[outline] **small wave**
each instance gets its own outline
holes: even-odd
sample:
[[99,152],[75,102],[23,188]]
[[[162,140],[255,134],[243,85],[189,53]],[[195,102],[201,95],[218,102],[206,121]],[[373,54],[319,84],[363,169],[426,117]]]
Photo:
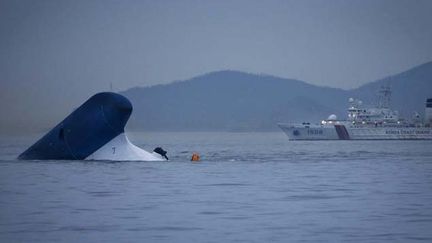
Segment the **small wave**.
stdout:
[[238,183],[216,183],[212,184],[205,184],[200,186],[208,186],[213,187],[213,186],[217,187],[222,186],[247,186],[250,184]]

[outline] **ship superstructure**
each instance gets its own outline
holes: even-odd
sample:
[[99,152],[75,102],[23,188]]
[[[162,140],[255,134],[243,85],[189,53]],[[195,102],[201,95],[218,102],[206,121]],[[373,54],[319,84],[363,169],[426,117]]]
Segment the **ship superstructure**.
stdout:
[[349,100],[348,115],[346,120],[338,120],[336,115],[330,115],[327,119],[323,120],[318,124],[312,124],[307,122],[299,124],[289,123],[281,123],[277,125],[286,133],[290,140],[377,140],[381,139],[384,140],[391,139],[395,140],[410,139],[432,139],[432,98],[426,100],[425,116],[423,121],[418,113],[414,113],[412,118],[408,120],[400,118],[398,112],[390,109],[391,88],[387,86],[383,86],[379,92],[377,105],[372,108],[365,108],[362,101],[351,98]]

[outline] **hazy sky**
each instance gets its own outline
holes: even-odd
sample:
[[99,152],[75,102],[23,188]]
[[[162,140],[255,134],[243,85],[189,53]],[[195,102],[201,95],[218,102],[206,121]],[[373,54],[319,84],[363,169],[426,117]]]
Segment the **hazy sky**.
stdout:
[[349,89],[432,60],[432,1],[360,0],[251,1],[143,1],[89,1],[0,0],[0,67],[1,101],[14,106],[11,110],[16,115],[35,109],[48,114],[49,110],[41,109],[40,105],[65,104],[81,101],[97,91],[109,89],[111,81],[116,90],[123,90],[135,86],[143,86],[189,78],[203,73],[224,69],[230,69],[299,79],[315,84]]

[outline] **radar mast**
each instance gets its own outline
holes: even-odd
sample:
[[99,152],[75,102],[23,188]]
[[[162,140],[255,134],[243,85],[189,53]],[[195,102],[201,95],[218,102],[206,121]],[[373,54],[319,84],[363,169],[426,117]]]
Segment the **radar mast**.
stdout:
[[383,108],[387,109],[390,107],[391,95],[392,92],[390,86],[388,85],[384,85],[386,86],[381,86],[381,87],[378,93],[378,108]]

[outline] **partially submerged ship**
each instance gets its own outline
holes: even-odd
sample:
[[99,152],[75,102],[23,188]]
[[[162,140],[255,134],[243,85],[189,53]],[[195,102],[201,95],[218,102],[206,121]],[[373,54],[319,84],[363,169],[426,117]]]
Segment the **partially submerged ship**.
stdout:
[[390,102],[391,92],[390,87],[382,87],[379,93],[378,105],[372,108],[364,108],[362,101],[351,98],[349,100],[348,116],[346,120],[338,120],[336,115],[332,114],[326,119],[317,124],[313,124],[306,122],[300,124],[290,123],[279,123],[278,125],[286,134],[290,140],[427,140],[432,139],[432,98],[426,99],[425,116],[423,122],[418,113],[414,113],[413,119],[407,120],[399,117],[399,113],[390,108]]
[[94,95],[85,102],[34,144],[18,156],[18,159],[23,160],[97,160],[120,161],[162,161],[167,160],[166,151],[159,147],[155,148],[151,153],[140,148],[131,143],[125,133],[124,128],[132,112],[133,108],[131,102],[125,97],[119,94],[110,92],[103,92]]

